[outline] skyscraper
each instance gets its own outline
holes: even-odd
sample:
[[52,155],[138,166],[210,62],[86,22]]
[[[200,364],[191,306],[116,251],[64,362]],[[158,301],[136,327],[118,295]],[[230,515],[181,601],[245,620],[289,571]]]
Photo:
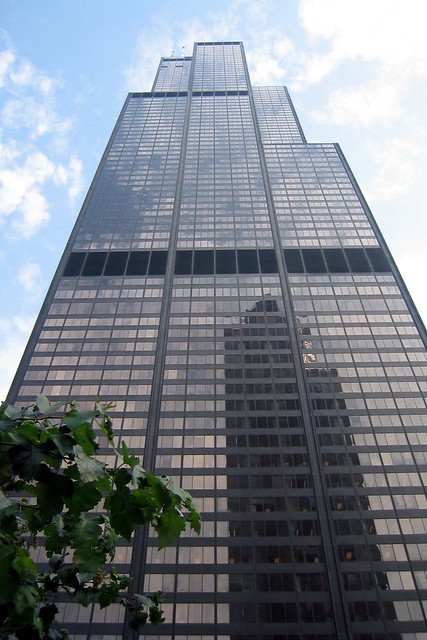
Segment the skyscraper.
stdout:
[[[192,57],[162,58],[151,92],[128,95],[55,276],[10,393],[10,400],[24,405],[40,391],[54,399],[69,397],[91,405],[95,396],[114,401],[116,434],[141,453],[146,469],[171,475],[195,497],[204,518],[201,537],[184,534],[177,546],[158,552],[149,531],[140,531],[132,548],[121,546],[115,563],[119,570],[132,572],[135,590],[165,591],[165,625],[144,629],[144,638],[185,640],[427,640],[427,527],[426,332],[379,231],[338,144],[307,144],[286,88],[251,86],[241,42],[196,43]],[[72,602],[63,605],[63,615],[75,639],[121,639],[124,619],[119,608],[81,610]]]

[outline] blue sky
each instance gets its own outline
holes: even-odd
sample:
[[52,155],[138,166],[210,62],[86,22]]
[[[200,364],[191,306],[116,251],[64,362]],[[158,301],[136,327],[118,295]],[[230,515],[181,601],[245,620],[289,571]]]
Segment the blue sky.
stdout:
[[160,56],[183,51],[190,56],[194,40],[244,40],[253,84],[287,84],[309,142],[339,142],[374,213],[422,316],[427,319],[425,242],[427,237],[426,201],[423,194],[427,177],[427,40],[425,33],[427,6],[424,0],[255,0],[156,2],[149,0],[2,0],[0,4],[0,248],[0,396],[4,398],[54,271],[127,92],[150,89]]

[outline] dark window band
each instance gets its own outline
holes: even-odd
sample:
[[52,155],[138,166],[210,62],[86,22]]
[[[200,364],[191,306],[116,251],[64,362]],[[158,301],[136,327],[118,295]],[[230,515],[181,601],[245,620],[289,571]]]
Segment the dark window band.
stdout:
[[132,98],[155,98],[176,97],[184,97],[189,94],[185,91],[156,91],[154,92],[133,92],[130,94]]
[[248,90],[217,90],[213,91],[209,90],[205,90],[203,91],[192,91],[192,95],[196,97],[217,96],[231,96],[248,95]]
[[[274,249],[196,249],[196,250],[177,250],[174,275],[250,274],[261,273],[267,274],[278,273],[278,268]],[[305,248],[303,249],[284,249],[284,256],[288,274],[309,273],[351,273],[390,272],[390,266],[381,248],[366,248],[331,249]],[[63,273],[65,277],[80,276],[116,276],[165,275],[167,258],[167,251],[125,251],[72,252]]]
[[341,273],[390,272],[391,268],[385,255],[381,248],[374,248],[347,248],[343,250],[339,248],[327,249],[285,249],[284,254],[286,266],[289,274],[304,273]]

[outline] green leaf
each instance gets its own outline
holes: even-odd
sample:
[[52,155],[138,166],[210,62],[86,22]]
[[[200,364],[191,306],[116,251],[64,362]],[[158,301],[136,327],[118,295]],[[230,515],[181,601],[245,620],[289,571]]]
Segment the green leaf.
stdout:
[[1,511],[8,508],[13,505],[12,501],[5,495],[1,489],[0,490],[0,511]]
[[80,411],[78,405],[74,405],[62,418],[62,421],[73,430],[83,424],[88,423],[88,421],[93,419],[99,416],[99,412],[96,410],[88,410]]
[[73,429],[73,435],[77,444],[81,446],[83,450],[86,455],[90,455],[94,454],[98,446],[96,442],[96,438],[95,433],[90,423],[86,422],[82,424]]
[[96,573],[99,567],[103,566],[106,561],[106,553],[102,544],[102,530],[100,524],[103,520],[103,516],[97,515],[89,517],[82,516],[71,532],[73,544],[69,546],[75,549],[73,557],[73,562],[78,564],[78,572],[89,572]]
[[110,517],[111,525],[117,534],[121,535],[129,540],[133,531],[141,525],[152,521],[159,510],[157,505],[147,488],[143,489],[138,489],[131,492],[126,486],[119,491],[113,492],[107,496],[104,504],[106,509],[110,511]]
[[79,470],[76,464],[71,464],[65,468],[63,472],[65,476],[70,478],[73,480],[80,481],[81,479]]
[[7,603],[12,602],[20,582],[18,573],[13,569],[12,565],[15,559],[16,549],[11,543],[5,543],[0,541],[0,605],[9,604]]
[[198,534],[200,534],[201,528],[201,516],[197,509],[191,509],[187,517],[188,522],[190,523],[190,527]]
[[137,486],[141,483],[139,482],[146,477],[146,473],[142,466],[140,464],[136,464],[132,469],[132,482],[133,486]]
[[148,613],[143,611],[132,611],[131,609],[131,616],[130,625],[131,629],[137,631],[144,625],[145,625],[148,619]]
[[48,414],[51,408],[51,404],[47,397],[43,394],[42,393],[38,393],[37,395],[36,393],[36,405],[41,412],[45,414]]
[[119,588],[120,592],[128,588],[131,580],[129,576],[126,576],[121,574],[117,574],[117,573],[114,567],[110,570],[110,575],[109,575],[111,582],[117,584]]
[[72,515],[78,515],[83,512],[88,512],[100,502],[102,495],[94,482],[86,482],[84,483],[73,483],[74,490],[71,499],[66,499],[65,504]]
[[24,408],[18,408],[11,405],[8,405],[4,410],[4,415],[14,421],[16,421],[23,417],[25,415],[26,409]]
[[104,530],[103,534],[104,548],[110,557],[111,561],[113,559],[115,554],[118,538],[117,534],[111,525],[110,518],[104,515],[103,517],[104,523]]
[[54,622],[56,614],[58,613],[58,609],[55,604],[51,604],[41,607],[39,612],[39,616],[43,623],[45,630]]
[[63,563],[57,572],[59,581],[60,581],[61,585],[64,585],[77,590],[79,586],[79,582],[77,578],[78,568],[72,564]]
[[132,477],[128,470],[122,468],[118,468],[114,473],[113,480],[114,478],[114,483],[116,486],[118,490],[120,490],[127,485],[131,481]]
[[158,536],[158,546],[159,550],[170,544],[174,543],[185,528],[185,520],[177,509],[172,505],[164,510],[154,527]]
[[35,446],[30,443],[17,445],[10,448],[8,453],[12,466],[13,472],[25,480],[31,480],[35,474],[40,464],[44,461],[46,456],[39,446]]
[[95,403],[95,408],[100,416],[105,416],[112,408],[113,410],[115,406],[114,402],[110,402],[104,403],[98,401],[98,399]]
[[86,516],[82,514],[78,521],[74,523],[70,531],[76,545],[79,545],[89,541],[95,540],[96,541],[102,532],[100,524],[103,522],[103,516],[99,515]]
[[80,445],[75,445],[73,448],[75,458],[75,462],[79,470],[83,482],[90,482],[106,477],[105,465],[88,456]]
[[53,572],[57,572],[61,566],[63,559],[62,555],[57,554],[53,554],[49,559],[48,563]]
[[37,575],[37,570],[33,560],[32,560],[27,551],[27,550],[21,547],[16,547],[16,554],[14,560],[12,564],[12,568],[17,572],[22,579],[26,579],[28,575],[35,576]]
[[33,609],[37,606],[39,599],[39,595],[38,591],[35,587],[25,584],[21,584],[16,593],[14,597],[14,605],[17,613],[22,614],[28,609]]
[[140,607],[145,606],[151,606],[155,603],[154,602],[150,595],[144,594],[134,594],[133,597],[134,599]]
[[38,444],[40,440],[41,430],[37,422],[32,420],[26,420],[19,425],[19,433],[15,432],[14,436],[19,436],[19,442],[25,443],[28,440],[34,444]]
[[162,480],[169,491],[173,494],[179,497],[180,501],[186,506],[192,500],[191,496],[188,492],[181,488],[177,485],[175,483],[170,477],[166,476],[162,476]]
[[14,427],[15,426],[15,422],[13,420],[5,418],[2,419],[0,419],[0,432],[7,432],[11,431]]
[[92,540],[88,540],[77,547],[73,557],[73,562],[78,564],[79,568],[79,571],[86,571],[95,574],[99,568],[105,564],[106,560],[106,555],[101,549],[94,547]]
[[112,426],[112,421],[110,417],[104,415],[100,423],[100,427],[103,433],[106,437],[109,444],[113,446],[114,440],[114,432]]
[[98,599],[99,603],[101,609],[107,607],[111,604],[116,602],[118,598],[119,594],[119,588],[115,585],[107,585],[103,584],[100,590]]
[[129,453],[129,449],[124,441],[122,441],[121,444],[122,449],[123,453],[123,459],[125,464],[126,464],[132,469],[137,465],[139,464],[139,458],[135,455]]
[[86,591],[80,591],[78,594],[78,600],[79,604],[85,607],[89,606],[94,600],[95,595],[93,591],[89,590],[84,590]]
[[[122,593],[128,588],[131,578],[117,574],[113,568],[106,574],[107,557],[113,559],[119,534],[130,540],[134,531],[142,524],[151,523],[157,532],[160,548],[175,541],[188,523],[194,530],[200,531],[200,516],[187,492],[180,489],[168,478],[158,478],[144,471],[137,456],[130,453],[125,443],[121,444],[123,463],[119,469],[109,469],[94,457],[98,446],[93,425],[97,425],[113,447],[113,426],[107,412],[111,406],[97,403],[94,411],[83,411],[74,403],[61,419],[52,416],[62,405],[54,405],[42,394],[38,394],[36,405],[20,409],[2,404],[0,410],[0,484],[18,496],[12,500],[0,490],[0,622],[10,610],[14,611],[14,624],[5,631],[20,640],[61,640],[63,633],[50,627],[55,621],[56,607],[48,603],[51,596],[63,589],[70,593],[74,591],[81,602],[87,604],[98,598],[101,607],[106,607],[119,600],[128,607],[132,617],[132,626],[136,629],[149,619],[155,625],[164,621],[157,596],[123,597]],[[28,552],[29,535],[43,531],[45,548],[50,567],[39,574]],[[102,514],[86,515],[93,509],[108,511]],[[27,496],[36,496],[37,508],[28,500]],[[21,522],[23,537],[19,539]],[[64,457],[67,464],[60,468]]]
[[159,508],[166,506],[168,506],[171,502],[170,494],[163,481],[163,480],[151,474],[146,473],[146,479],[155,499],[157,503]]
[[66,401],[52,405],[47,397],[41,393],[37,393],[36,396],[36,405],[40,411],[42,413],[46,416],[49,416],[53,414],[59,412],[57,411],[69,403]]
[[85,572],[81,571],[76,573],[76,577],[80,585],[83,586],[88,583],[92,582],[93,578],[94,577],[92,572]]
[[44,545],[48,558],[54,554],[61,555],[68,543],[68,539],[64,532],[62,525],[62,517],[55,517],[52,522],[44,527],[43,531],[46,537]]
[[114,492],[107,496],[105,502],[105,508],[110,511],[110,519],[111,525],[117,534],[123,536],[126,540],[130,540],[133,532],[135,530],[134,517],[134,503],[130,491],[125,487],[123,490]]
[[153,625],[158,626],[165,622],[165,619],[163,615],[164,613],[165,612],[156,605],[152,605],[154,606],[149,607],[149,620]]
[[35,487],[35,494],[37,498],[37,504],[39,508],[39,515],[42,523],[45,524],[49,523],[55,515],[60,514],[64,506],[64,499],[72,496],[73,492],[73,484],[72,480],[65,476],[52,471],[47,465],[42,464],[39,469],[35,477],[38,482]]
[[165,483],[167,488],[173,495],[178,497],[179,500],[189,512],[187,519],[191,527],[196,533],[200,533],[201,527],[201,519],[200,514],[196,507],[190,494],[175,484],[171,478],[165,476],[161,478]]
[[75,441],[73,437],[67,434],[53,434],[51,437],[63,457],[64,457],[72,452]]

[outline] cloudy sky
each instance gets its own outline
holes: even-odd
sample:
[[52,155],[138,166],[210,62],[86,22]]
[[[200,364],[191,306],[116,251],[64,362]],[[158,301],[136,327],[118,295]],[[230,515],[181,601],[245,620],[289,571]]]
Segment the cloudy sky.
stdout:
[[0,24],[0,398],[4,397],[71,229],[127,92],[149,90],[161,55],[190,54],[195,40],[244,40],[253,84],[287,84],[309,142],[339,142],[373,211],[422,316],[427,319],[426,271],[427,205],[422,193],[427,179],[427,39],[425,33],[427,6],[425,0],[186,0],[179,2],[146,0],[42,0],[0,0]]

